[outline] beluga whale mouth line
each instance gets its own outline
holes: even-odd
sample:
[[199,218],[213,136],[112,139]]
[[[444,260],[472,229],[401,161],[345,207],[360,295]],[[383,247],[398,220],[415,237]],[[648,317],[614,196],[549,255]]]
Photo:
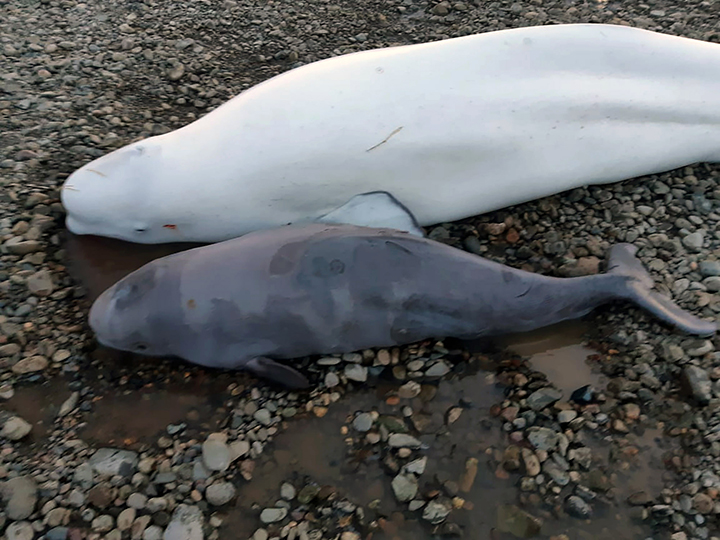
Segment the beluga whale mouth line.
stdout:
[[[329,58],[292,69],[248,89],[206,115],[174,131],[140,140],[87,163],[68,178],[61,194],[71,233],[106,235],[137,243],[175,242],[174,231],[163,228],[166,223],[188,222],[187,241],[208,243],[224,241],[260,229],[318,221],[390,228],[423,234],[418,228],[462,219],[586,185],[600,185],[658,173],[705,161],[720,162],[720,44],[618,25],[598,24],[564,24],[508,29],[419,44],[382,48]],[[134,223],[147,223],[147,233],[137,233]],[[73,223],[93,224],[82,230],[73,230]],[[96,181],[100,170],[108,182]],[[384,193],[385,199],[366,195]]]
[[152,261],[116,283],[97,298],[90,311],[90,325],[100,343],[147,356],[178,357],[195,364],[224,369],[241,369],[290,387],[307,387],[308,379],[290,364],[295,359],[312,355],[338,354],[373,348],[388,348],[432,338],[472,339],[529,331],[586,315],[598,306],[615,301],[631,302],[682,332],[707,337],[716,334],[717,323],[699,318],[652,290],[654,281],[635,256],[637,248],[630,244],[617,244],[610,249],[607,273],[573,278],[557,278],[531,273],[503,265],[442,243],[397,230],[318,223],[259,230],[237,238],[189,250]]

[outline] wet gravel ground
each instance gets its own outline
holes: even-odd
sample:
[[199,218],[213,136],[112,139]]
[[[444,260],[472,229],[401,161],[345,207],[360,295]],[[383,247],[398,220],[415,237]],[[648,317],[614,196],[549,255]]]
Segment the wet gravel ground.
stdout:
[[[65,177],[85,162],[132,141],[183,126],[251,85],[298,65],[352,51],[433,40],[510,27],[577,22],[616,23],[720,42],[720,3],[713,1],[584,2],[576,1],[429,2],[407,0],[365,1],[52,1],[0,0],[0,440],[1,524],[6,540],[251,538],[326,539],[465,538],[639,538],[706,539],[720,536],[720,356],[718,340],[688,340],[628,305],[609,306],[590,316],[583,334],[591,350],[576,346],[569,370],[581,374],[571,387],[533,367],[525,355],[485,343],[473,352],[459,344],[431,341],[404,348],[304,360],[303,367],[317,385],[311,393],[288,394],[242,374],[212,372],[175,362],[150,361],[97,349],[85,321],[93,293],[87,270],[112,272],[101,264],[79,273],[63,224],[57,190]],[[635,243],[659,290],[698,315],[716,317],[720,309],[720,167],[701,165],[614,185],[578,190],[430,230],[432,237],[507,264],[550,275],[569,276],[598,272],[609,245],[621,240]]]

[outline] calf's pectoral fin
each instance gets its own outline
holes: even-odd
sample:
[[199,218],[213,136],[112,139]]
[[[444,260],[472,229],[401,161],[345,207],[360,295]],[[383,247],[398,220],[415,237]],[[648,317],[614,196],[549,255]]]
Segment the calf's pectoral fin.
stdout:
[[344,224],[380,228],[389,228],[410,233],[417,236],[424,237],[425,233],[412,213],[390,193],[383,191],[377,191],[357,195],[341,206],[317,219],[316,222],[335,224]]
[[287,387],[297,389],[309,387],[309,382],[307,378],[298,371],[291,367],[277,362],[267,357],[256,357],[245,363],[244,368],[259,377],[267,379]]

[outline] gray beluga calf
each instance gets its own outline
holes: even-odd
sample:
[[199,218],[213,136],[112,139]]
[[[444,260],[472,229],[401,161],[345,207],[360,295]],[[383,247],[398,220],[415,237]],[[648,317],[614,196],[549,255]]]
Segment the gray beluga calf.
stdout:
[[557,278],[521,271],[434,241],[395,230],[342,225],[311,224],[263,230],[220,243],[196,248],[152,261],[113,285],[97,299],[90,310],[90,325],[102,345],[152,356],[175,356],[203,366],[245,370],[292,387],[307,386],[307,379],[292,367],[278,362],[309,355],[349,352],[367,348],[396,346],[438,336],[469,339],[535,329],[565,320],[581,317],[600,305],[615,300],[629,300],[687,333],[710,337],[716,330],[716,323],[699,319],[651,290],[654,282],[634,255],[636,248],[629,244],[616,244],[609,252],[608,273],[574,278]]

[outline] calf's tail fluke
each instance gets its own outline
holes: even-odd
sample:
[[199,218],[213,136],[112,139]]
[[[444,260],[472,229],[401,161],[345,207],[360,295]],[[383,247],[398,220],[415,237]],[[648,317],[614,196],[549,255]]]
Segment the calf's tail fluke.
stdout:
[[651,313],[661,320],[687,333],[705,337],[713,336],[718,328],[717,323],[701,319],[684,310],[670,300],[653,291],[654,282],[652,278],[635,256],[637,248],[630,244],[617,244],[611,248],[608,263],[608,273],[629,277],[625,297]]

